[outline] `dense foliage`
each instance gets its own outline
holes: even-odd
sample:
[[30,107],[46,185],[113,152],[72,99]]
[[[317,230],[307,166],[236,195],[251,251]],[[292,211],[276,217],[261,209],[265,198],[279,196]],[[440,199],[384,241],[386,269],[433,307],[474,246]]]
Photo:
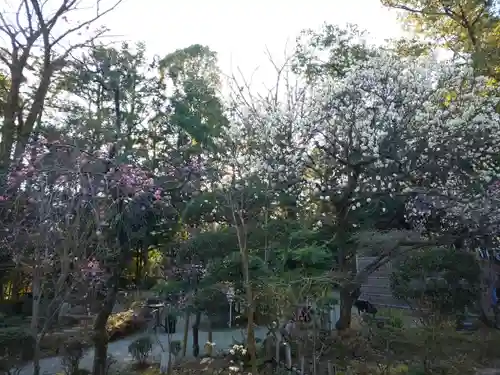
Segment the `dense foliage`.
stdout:
[[395,296],[406,301],[415,308],[420,310],[427,319],[437,321],[458,318],[465,313],[467,309],[474,309],[480,298],[480,269],[474,255],[466,252],[444,248],[436,248],[431,250],[415,252],[397,264],[396,270],[392,275],[391,286],[395,293]]
[[[30,332],[36,339],[35,374],[39,375],[40,339],[56,325],[57,313],[65,303],[85,305],[86,312],[95,314],[92,339],[95,345],[94,375],[103,375],[106,367],[106,323],[116,303],[119,289],[132,284],[139,289],[148,285],[169,301],[177,313],[196,313],[196,330],[203,312],[214,319],[228,312],[227,296],[232,292],[248,326],[248,358],[256,367],[253,324],[286,319],[298,305],[314,299],[318,310],[327,309],[339,295],[341,309],[337,329],[349,328],[354,292],[377,269],[396,258],[403,259],[393,285],[398,295],[450,316],[464,310],[478,295],[480,268],[471,266],[474,246],[498,246],[500,125],[495,31],[499,22],[489,6],[469,3],[478,21],[468,28],[450,5],[442,9],[433,1],[383,2],[410,12],[413,25],[426,25],[426,37],[449,35],[457,37],[444,46],[458,50],[454,60],[437,60],[427,53],[429,46],[404,44],[372,46],[358,28],[326,25],[318,31],[306,30],[298,37],[295,54],[277,71],[277,85],[265,94],[256,93],[244,82],[229,82],[230,95],[219,95],[223,82],[215,51],[197,44],[149,59],[145,45],[107,45],[99,43],[100,30],[88,41],[63,49],[65,36],[89,26],[101,15],[73,26],[56,38],[53,27],[77,7],[77,0],[60,0],[59,12],[47,16],[37,0],[21,5],[17,22],[10,24],[2,17],[0,30],[11,41],[12,49],[0,49],[0,251],[0,297],[16,308],[24,293],[30,301]],[[363,270],[356,270],[356,256],[367,253],[377,258]],[[457,22],[470,33],[465,37]],[[141,361],[151,349],[148,343]]]

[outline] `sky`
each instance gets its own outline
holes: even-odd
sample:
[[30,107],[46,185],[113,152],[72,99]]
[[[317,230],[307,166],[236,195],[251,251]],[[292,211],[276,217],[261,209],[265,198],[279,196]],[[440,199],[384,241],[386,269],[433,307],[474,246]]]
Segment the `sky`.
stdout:
[[105,23],[112,33],[124,39],[145,42],[150,54],[164,55],[175,50],[196,43],[203,44],[218,52],[219,64],[223,72],[228,74],[241,72],[247,78],[253,75],[255,81],[273,80],[273,69],[265,54],[266,47],[277,62],[284,61],[287,48],[289,52],[293,46],[295,38],[303,28],[318,28],[324,23],[338,24],[353,23],[368,31],[373,42],[381,42],[385,39],[402,35],[402,30],[395,13],[381,6],[379,0],[310,0],[306,1],[264,0],[241,1],[229,0],[183,0],[179,1],[165,0],[125,0],[118,8],[105,18]]
[[[383,7],[378,0],[254,0],[250,1],[220,0],[122,0],[121,4],[114,10],[99,20],[94,26],[104,25],[109,28],[111,37],[105,41],[118,41],[145,42],[149,54],[163,56],[178,49],[194,44],[207,45],[218,54],[220,68],[224,74],[242,76],[253,84],[271,87],[275,81],[275,71],[266,54],[266,48],[277,65],[283,62],[293,49],[295,39],[301,30],[308,28],[319,29],[323,23],[342,25],[352,23],[369,32],[371,41],[377,43],[385,39],[404,35],[395,12]],[[69,24],[73,25],[80,20],[92,18],[96,13],[96,2],[101,1],[101,10],[118,0],[79,0],[79,10],[66,15],[58,24],[54,32],[61,33],[67,30]],[[13,25],[16,21],[16,11],[22,0],[0,0],[0,9]],[[49,15],[61,5],[61,0],[43,0],[43,13]],[[85,29],[80,37],[72,33],[71,38],[65,38],[62,47],[75,44],[82,38],[88,38]],[[0,36],[0,44],[9,43],[4,37]]]

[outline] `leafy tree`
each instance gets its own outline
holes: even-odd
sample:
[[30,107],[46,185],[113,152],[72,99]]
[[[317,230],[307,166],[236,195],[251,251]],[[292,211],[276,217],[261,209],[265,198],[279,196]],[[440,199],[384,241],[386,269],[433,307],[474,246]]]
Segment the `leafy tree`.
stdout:
[[[496,152],[490,138],[486,138],[483,132],[485,125],[496,135],[497,117],[494,108],[498,99],[485,97],[483,93],[495,91],[484,84],[486,80],[477,80],[466,70],[458,66],[437,64],[429,60],[422,66],[419,60],[411,59],[403,60],[386,54],[375,58],[353,70],[337,89],[330,85],[318,92],[318,115],[324,119],[316,129],[321,138],[315,144],[322,152],[317,162],[326,165],[335,166],[325,182],[331,186],[324,195],[331,202],[336,215],[337,237],[356,231],[360,223],[352,221],[353,215],[359,208],[381,203],[378,197],[396,195],[416,196],[412,209],[416,211],[431,210],[428,205],[419,206],[417,202],[432,201],[438,195],[441,207],[467,209],[452,202],[456,197],[472,202],[479,189],[486,189],[497,170],[494,156]],[[339,258],[340,270],[348,271],[352,256],[347,246]],[[324,115],[324,108],[329,108],[331,115]],[[464,138],[475,141],[463,142]],[[439,236],[435,231],[432,237]],[[462,90],[466,87],[469,94]],[[450,92],[455,94],[450,98]]]
[[[54,11],[47,15],[43,2],[36,0],[20,3],[15,12],[15,16],[11,20],[4,12],[0,20],[0,30],[9,42],[9,48],[3,47],[0,51],[0,60],[7,72],[10,82],[7,99],[3,113],[2,135],[0,145],[0,166],[4,175],[10,166],[11,154],[16,161],[22,154],[43,111],[46,97],[54,74],[65,66],[72,52],[89,44],[105,33],[105,28],[90,33],[88,38],[77,38],[73,40],[70,47],[63,46],[68,38],[82,35],[81,31],[89,29],[97,20],[117,7],[120,1],[116,2],[107,8],[99,9],[95,15],[86,19],[77,21],[72,20],[72,14],[78,7],[78,0],[61,0],[53,7]],[[30,95],[23,96],[22,92],[27,86],[27,76],[32,74],[38,78]],[[38,55],[38,45],[42,45],[41,51]]]
[[[7,186],[7,194],[2,196],[4,203],[12,204],[25,195],[34,195],[40,197],[31,204],[40,207],[32,214],[33,208],[16,205],[16,210],[8,218],[12,228],[29,226],[27,232],[35,231],[33,239],[39,238],[33,248],[39,253],[50,238],[36,231],[38,221],[43,219],[43,207],[52,211],[54,202],[61,202],[62,208],[45,224],[49,227],[59,220],[57,233],[71,249],[58,246],[49,258],[64,264],[82,248],[69,245],[69,238],[87,238],[86,252],[78,258],[87,259],[94,257],[105,269],[103,279],[98,280],[102,289],[108,290],[100,301],[101,307],[94,323],[95,356],[94,361],[94,373],[101,374],[106,367],[106,351],[107,343],[106,322],[115,302],[118,282],[125,268],[137,251],[146,252],[151,244],[171,241],[179,227],[179,214],[193,193],[200,190],[195,176],[201,176],[203,163],[191,157],[181,158],[182,152],[167,154],[150,164],[133,145],[139,139],[146,139],[150,134],[142,132],[142,125],[151,119],[147,113],[146,104],[155,102],[150,100],[163,86],[157,81],[146,79],[142,74],[145,62],[141,45],[133,54],[125,44],[121,50],[97,47],[65,70],[57,82],[59,91],[79,96],[78,101],[72,96],[63,101],[57,99],[50,104],[59,105],[60,114],[67,113],[66,123],[67,131],[61,131],[59,126],[51,126],[52,118],[41,124],[38,140],[31,145],[23,156],[28,161],[10,173]],[[82,215],[85,226],[62,226],[68,210]],[[19,245],[23,241],[13,241],[8,234],[4,242]],[[154,106],[161,117],[169,119],[159,106]],[[147,168],[151,164],[155,166],[155,175]],[[26,221],[26,215],[33,217],[31,222]],[[42,262],[48,255],[41,252]],[[54,200],[46,200],[46,196],[52,196]],[[11,233],[18,235],[18,230]]]
[[[219,155],[223,152],[222,145],[222,137],[228,125],[223,104],[218,94],[220,87],[220,73],[217,63],[217,55],[207,47],[196,44],[174,51],[158,61],[160,80],[170,91],[166,96],[167,106],[164,112],[167,126],[158,128],[156,134],[163,138],[157,145],[157,153],[169,153],[181,168],[196,166],[198,174],[191,177],[190,188],[194,190],[194,194],[182,196],[185,204],[178,207],[183,219],[182,224],[185,231],[192,234],[202,232],[208,223],[213,222],[216,216],[214,206],[216,202],[215,198],[208,190],[213,187],[219,176],[217,173],[222,166]],[[194,250],[185,259],[185,263],[206,266],[206,255]],[[201,317],[201,309],[196,309],[196,320],[193,326],[193,349],[196,356],[199,351],[198,328]],[[195,299],[200,299],[197,293],[199,288],[198,277],[194,277],[190,286]],[[169,146],[165,140],[173,140]],[[203,184],[209,188],[203,188]]]
[[[164,223],[170,219],[175,224],[178,218],[171,214],[170,191],[161,191],[147,172],[139,168],[121,164],[114,164],[108,153],[101,157],[82,153],[75,147],[56,140],[49,142],[43,139],[28,152],[30,163],[10,175],[9,187],[26,185],[32,187],[27,193],[31,196],[20,204],[19,198],[23,196],[23,191],[15,190],[12,196],[4,197],[4,202],[13,206],[9,220],[12,229],[3,240],[14,245],[28,244],[31,252],[25,255],[18,251],[14,253],[16,261],[21,263],[28,262],[34,257],[32,286],[34,298],[32,328],[35,333],[38,351],[41,338],[50,320],[45,323],[41,332],[37,330],[39,314],[37,309],[41,296],[47,296],[46,283],[43,275],[49,266],[58,265],[60,270],[52,298],[54,303],[61,303],[77,283],[90,283],[84,280],[80,267],[85,267],[85,262],[92,260],[98,261],[104,273],[90,280],[91,285],[99,285],[98,289],[107,291],[99,301],[101,305],[94,324],[95,355],[94,360],[94,372],[100,374],[106,366],[106,354],[107,342],[106,323],[116,299],[119,278],[125,265],[132,255],[132,251],[145,237],[160,217]],[[74,264],[74,258],[81,260],[83,264]],[[74,282],[68,285],[68,278]],[[35,359],[35,372],[38,364]]]
[[[158,62],[161,76],[169,79],[173,85],[174,91],[173,95],[169,97],[170,105],[170,120],[183,134],[179,133],[178,141],[182,143],[190,142],[194,147],[199,143],[214,146],[214,139],[220,137],[228,122],[224,114],[224,108],[217,94],[220,87],[220,73],[217,63],[217,55],[207,47],[196,44],[183,49],[178,50],[166,56]],[[186,136],[192,139],[186,139]]]
[[[66,116],[66,131],[78,144],[81,148],[92,152],[109,143],[115,143],[121,158],[128,160],[139,157],[150,159],[146,149],[140,149],[140,142],[147,136],[142,128],[156,110],[151,103],[152,96],[162,97],[157,77],[146,77],[147,73],[153,71],[145,56],[146,51],[144,45],[140,43],[133,48],[124,42],[120,49],[101,46],[95,46],[78,60],[74,60],[65,70],[63,77],[58,80],[57,89],[66,92],[71,95],[69,100],[61,101],[57,104],[58,113]],[[116,122],[113,117],[118,103],[121,115],[120,128],[116,129]],[[120,97],[116,100],[116,92],[115,88],[119,88]],[[78,102],[75,97],[79,98]]]
[[367,36],[366,32],[361,31],[356,25],[350,24],[344,28],[334,25],[328,24],[324,24],[322,28],[318,31],[311,29],[303,30],[297,39],[296,50],[293,58],[294,68],[295,72],[304,74],[309,80],[327,75],[340,77],[344,76],[351,65],[359,61],[365,60],[377,52],[373,47],[369,46],[366,40]]
[[[165,254],[165,280],[157,287],[165,292],[184,291],[178,306],[188,312],[196,311],[198,326],[201,312],[213,312],[209,300],[223,297],[223,289],[233,285],[245,303],[252,372],[257,372],[253,321],[257,310],[271,311],[281,319],[286,307],[301,303],[306,293],[328,301],[332,285],[341,291],[341,314],[338,329],[349,327],[354,292],[371,272],[400,255],[416,255],[429,247],[470,249],[480,243],[495,244],[499,221],[498,163],[500,119],[495,107],[500,101],[489,70],[478,68],[478,50],[462,42],[461,51],[473,54],[473,60],[438,62],[425,55],[430,46],[408,42],[374,49],[354,26],[343,29],[326,24],[320,32],[306,31],[298,38],[296,54],[276,69],[277,85],[259,96],[248,84],[233,77],[229,99],[219,97],[220,79],[216,52],[197,44],[148,61],[143,44],[108,47],[94,43],[78,59],[65,55],[51,54],[48,67],[29,47],[27,53],[48,84],[39,82],[42,101],[32,101],[34,110],[25,112],[21,93],[4,116],[1,152],[9,169],[0,198],[0,210],[5,230],[0,232],[0,244],[9,264],[34,262],[45,265],[29,276],[35,295],[63,294],[77,283],[84,289],[90,284],[79,267],[69,269],[69,259],[96,260],[104,272],[91,280],[103,292],[96,302],[99,308],[94,327],[95,352],[94,375],[104,373],[107,341],[105,324],[115,302],[118,285],[133,258],[146,265],[152,248]],[[355,269],[355,256],[365,250],[378,259],[357,273]],[[8,108],[17,84],[11,71],[6,77],[7,102],[2,108]],[[284,306],[261,309],[258,304],[276,299]],[[193,330],[194,352],[199,351],[197,330]],[[24,72],[32,66],[25,61]],[[479,44],[485,50],[485,38]]]
[[480,298],[480,284],[481,272],[474,253],[470,253],[448,248],[435,248],[430,250],[417,251],[408,255],[395,263],[395,270],[391,276],[391,287],[396,297],[406,301],[414,308],[423,314],[422,318],[429,322],[434,322],[449,319],[458,319],[465,313],[467,308],[474,308]]
[[478,73],[493,77],[498,80],[499,76],[500,54],[499,56],[500,39],[499,35],[500,19],[498,15],[498,10],[495,6],[495,1],[489,0],[464,0],[456,1],[434,0],[382,0],[383,4],[389,7],[405,11],[404,20],[416,33],[435,42],[459,55],[471,56],[474,62],[474,66]]
[[[358,242],[359,231],[373,229],[373,220],[366,220],[366,214],[375,211],[401,216],[401,206],[394,199],[399,197],[401,203],[406,202],[406,217],[412,217],[412,213],[447,211],[446,218],[462,216],[475,217],[477,211],[469,208],[481,202],[491,180],[497,173],[495,142],[483,132],[488,128],[488,134],[497,134],[498,117],[494,109],[498,101],[493,87],[488,86],[488,79],[474,77],[469,69],[457,64],[436,62],[431,59],[401,58],[388,51],[381,51],[366,60],[355,61],[343,77],[328,75],[317,81],[311,95],[304,98],[307,104],[300,104],[310,110],[307,119],[300,124],[309,147],[295,148],[305,162],[307,173],[302,173],[313,198],[309,200],[320,207],[320,227],[329,227],[334,238],[341,289],[341,318],[337,327],[344,328],[350,324],[352,293],[364,277],[392,257],[396,251],[408,251],[416,246],[427,246],[435,241],[448,243],[459,235],[451,229],[440,234],[444,222],[433,229],[412,226],[413,232],[397,232],[378,249],[383,249],[377,261],[353,277],[355,256],[358,246],[367,246],[367,241]],[[273,122],[278,123],[293,116],[293,109],[284,107],[273,113]],[[481,220],[489,222],[491,208],[480,214]],[[379,241],[371,237],[370,247],[376,248]],[[408,225],[412,220],[403,220],[403,224]],[[481,230],[490,231],[484,226],[480,225]]]

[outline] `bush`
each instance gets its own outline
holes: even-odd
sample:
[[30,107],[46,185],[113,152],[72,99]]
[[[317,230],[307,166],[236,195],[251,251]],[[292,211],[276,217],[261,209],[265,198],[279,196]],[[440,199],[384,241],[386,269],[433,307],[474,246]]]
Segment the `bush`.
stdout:
[[476,305],[480,297],[480,267],[473,253],[445,248],[434,248],[436,249],[418,251],[411,254],[394,265],[396,270],[391,274],[391,289],[397,298],[404,300],[424,314],[424,318],[443,319],[455,319],[467,309]]
[[404,321],[403,316],[404,316],[403,312],[396,310],[383,310],[379,312],[377,316],[379,316],[387,318],[386,322],[385,323],[390,326],[394,328],[398,328],[400,329],[404,328]]
[[[92,373],[91,371],[84,369],[79,369],[73,374],[76,375],[91,375]],[[54,374],[57,375],[65,375],[65,372],[61,373]]]
[[128,350],[130,354],[138,364],[142,366],[147,364],[147,360],[152,351],[153,342],[149,336],[145,336],[140,338],[139,338],[134,341],[129,345]]
[[182,346],[182,342],[179,340],[172,340],[170,343],[170,353],[175,356],[176,356],[181,352]]
[[14,326],[19,327],[25,325],[23,326],[27,326],[29,325],[29,321],[27,321],[25,316],[20,315],[12,316],[1,313],[0,314],[0,329],[6,328],[10,328]]
[[8,316],[14,316],[21,317],[19,316],[27,317],[31,315],[32,307],[32,299],[28,296],[24,296],[18,299],[6,300],[0,301],[0,313],[4,314]]
[[26,361],[31,360],[33,356],[33,352],[35,345],[35,339],[27,329],[18,327],[6,327],[0,329],[0,373],[10,373],[15,368]]
[[231,360],[236,364],[238,364],[242,366],[248,366],[250,362],[250,356],[247,349],[244,345],[240,344],[235,344],[230,348],[229,352]]
[[64,369],[64,373],[67,375],[76,375],[79,370],[79,366],[80,362],[83,357],[85,352],[85,348],[84,344],[80,341],[71,341],[66,343],[62,346],[61,353],[61,364]]
[[107,324],[107,330],[109,337],[110,341],[122,338],[142,330],[147,326],[147,321],[143,314],[137,312],[131,309],[126,311],[119,313],[114,314],[109,317]]

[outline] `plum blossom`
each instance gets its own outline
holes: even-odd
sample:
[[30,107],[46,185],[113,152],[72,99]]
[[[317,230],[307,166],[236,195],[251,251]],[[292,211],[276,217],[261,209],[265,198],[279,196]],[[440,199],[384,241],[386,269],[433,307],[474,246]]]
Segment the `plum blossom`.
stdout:
[[438,62],[430,58],[401,58],[382,51],[378,56],[354,65],[342,79],[331,78],[315,84],[308,104],[313,110],[308,127],[313,133],[309,149],[309,165],[316,175],[309,178],[316,194],[324,201],[326,196],[344,198],[343,192],[349,191],[352,211],[357,210],[363,205],[372,205],[377,197],[402,195],[439,196],[451,198],[460,197],[471,200],[491,181],[500,175],[493,158],[500,153],[500,115],[494,110],[500,99],[494,88],[483,77],[474,77],[472,67],[446,62]]

